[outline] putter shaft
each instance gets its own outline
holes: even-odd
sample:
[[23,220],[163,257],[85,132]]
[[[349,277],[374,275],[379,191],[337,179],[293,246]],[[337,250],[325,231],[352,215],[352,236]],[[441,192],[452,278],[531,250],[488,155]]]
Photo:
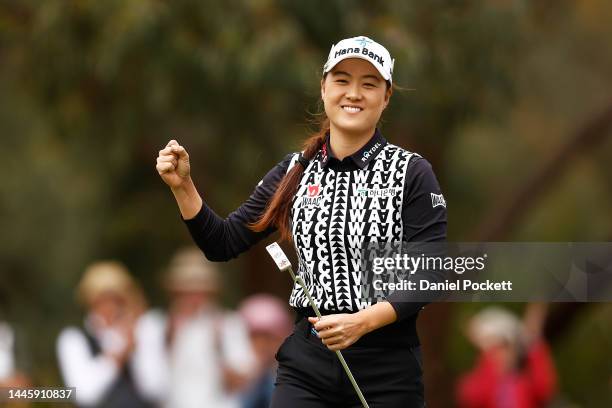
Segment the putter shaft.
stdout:
[[[369,406],[347,364],[342,354],[338,349],[335,352],[342,366],[358,396],[364,408],[369,408]],[[302,288],[308,299],[310,304],[318,318],[321,320],[322,316],[317,306],[311,296],[306,286],[301,277],[295,275],[295,274],[290,266],[287,268],[293,280],[299,284]]]

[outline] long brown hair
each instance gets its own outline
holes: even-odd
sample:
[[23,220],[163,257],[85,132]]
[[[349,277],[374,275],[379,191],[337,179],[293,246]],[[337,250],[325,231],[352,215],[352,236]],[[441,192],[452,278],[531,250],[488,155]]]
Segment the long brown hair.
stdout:
[[[290,228],[290,210],[301,179],[305,169],[300,163],[296,161],[293,167],[287,173],[281,181],[275,193],[269,201],[265,211],[259,220],[247,226],[252,230],[258,232],[263,231],[274,225],[280,232],[281,240],[291,240],[292,236]],[[325,143],[326,135],[330,128],[330,121],[323,112],[318,131],[310,135],[303,143],[303,157],[310,162]]]

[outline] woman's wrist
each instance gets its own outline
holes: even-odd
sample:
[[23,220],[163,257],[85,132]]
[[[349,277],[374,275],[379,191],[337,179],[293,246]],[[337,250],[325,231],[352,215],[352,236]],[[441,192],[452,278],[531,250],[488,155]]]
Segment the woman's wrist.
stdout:
[[375,304],[365,309],[359,311],[357,314],[364,335],[379,328],[397,321],[397,315],[392,305],[388,302],[384,301]]
[[361,329],[360,337],[376,329],[373,323],[370,314],[366,312],[367,308],[358,312],[357,316],[359,320],[359,326]]
[[203,205],[203,201],[196,188],[190,176],[189,176],[181,186],[177,187],[172,187],[171,190],[176,200],[183,219],[187,220],[195,217],[199,212]]

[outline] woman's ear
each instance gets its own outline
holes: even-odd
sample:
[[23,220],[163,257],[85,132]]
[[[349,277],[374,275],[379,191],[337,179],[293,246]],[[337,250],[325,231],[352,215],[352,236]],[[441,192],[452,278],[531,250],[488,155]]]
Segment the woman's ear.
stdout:
[[390,97],[391,97],[393,92],[393,88],[390,86],[389,86],[385,93],[384,102],[384,108],[385,110],[390,101]]

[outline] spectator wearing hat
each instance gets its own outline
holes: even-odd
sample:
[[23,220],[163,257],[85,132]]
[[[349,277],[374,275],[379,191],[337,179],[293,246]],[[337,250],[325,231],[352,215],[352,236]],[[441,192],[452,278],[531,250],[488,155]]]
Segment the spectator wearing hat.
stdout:
[[76,395],[77,405],[83,407],[145,408],[154,406],[143,396],[133,374],[132,350],[133,352],[135,322],[144,310],[145,302],[141,289],[132,278],[124,265],[115,261],[104,261],[91,264],[86,270],[78,286],[77,293],[78,301],[86,310],[83,328],[69,327],[61,331],[57,343],[57,351],[60,369],[66,385],[77,389]]
[[547,406],[554,394],[556,383],[556,373],[549,349],[542,335],[542,329],[546,314],[546,306],[542,304],[529,304],[523,321],[504,309],[497,307],[489,307],[476,314],[469,322],[467,333],[469,340],[480,350],[480,356],[474,368],[460,379],[457,389],[458,406],[468,408],[534,408]]
[[284,339],[292,332],[292,322],[284,302],[273,296],[265,294],[258,294],[246,298],[239,307],[239,312],[247,327],[252,345],[257,361],[257,374],[243,396],[243,408],[267,408],[270,404],[276,376],[277,362],[275,358],[276,353]]
[[153,395],[165,407],[188,408],[203,407],[230,408],[239,406],[238,391],[246,384],[255,362],[250,346],[246,329],[239,316],[222,308],[218,301],[221,285],[216,267],[205,259],[201,252],[195,248],[188,248],[179,251],[172,260],[164,284],[170,299],[167,315],[158,310],[149,311],[139,322],[137,334],[136,361],[141,382],[146,385],[149,395]]

